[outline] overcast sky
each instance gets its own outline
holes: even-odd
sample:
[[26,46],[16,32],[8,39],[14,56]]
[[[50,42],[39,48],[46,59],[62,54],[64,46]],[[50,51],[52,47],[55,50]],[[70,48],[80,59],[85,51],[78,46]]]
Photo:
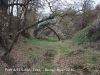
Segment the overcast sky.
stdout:
[[[69,4],[69,5],[72,4],[73,7],[75,7],[73,4],[79,2],[80,0],[61,0],[60,1],[58,0],[59,6],[60,6],[60,4],[62,4],[62,8],[64,8],[65,7],[66,8],[66,6],[63,5],[66,5],[66,3],[69,3],[67,5]],[[46,7],[46,9],[43,10],[43,9],[38,11],[40,11],[40,13],[43,12],[44,14],[47,14],[50,13],[50,8]],[[95,2],[93,4],[94,8],[97,4],[100,4],[100,0],[93,0]],[[62,3],[59,3],[61,1]],[[78,8],[81,7],[79,6]],[[51,0],[52,2],[53,0]],[[56,2],[55,2],[56,3]],[[61,8],[61,7],[60,7]],[[77,7],[76,7],[77,8]],[[44,12],[43,12],[44,11]]]
[[95,4],[100,4],[100,0],[94,0],[95,2]]
[[[72,3],[73,5],[74,2],[78,2],[80,0],[61,0],[63,1],[67,1],[68,3]],[[100,4],[100,0],[93,0],[95,3],[95,5]]]
[[[70,4],[74,4],[76,1],[76,3],[80,0],[62,0],[60,1],[64,3],[62,5],[63,7],[65,3],[66,6],[66,2]],[[50,9],[46,7],[47,8],[43,10],[43,9],[39,11],[41,12],[45,13],[43,14],[48,14],[50,11]],[[93,0],[94,2],[94,6],[97,6],[95,5],[100,4],[100,0]],[[15,5],[14,11],[14,15],[16,15],[16,12],[15,14],[16,10],[16,6]],[[54,0],[50,0],[52,1]],[[59,0],[58,1],[59,3]],[[60,5],[59,4],[59,6],[60,6]],[[43,12],[43,11],[44,11],[45,12]]]

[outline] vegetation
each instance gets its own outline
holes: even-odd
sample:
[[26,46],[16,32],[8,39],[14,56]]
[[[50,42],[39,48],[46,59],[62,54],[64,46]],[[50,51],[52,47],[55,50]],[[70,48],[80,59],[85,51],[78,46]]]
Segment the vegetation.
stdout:
[[[81,0],[69,3],[67,0],[43,0],[0,0],[0,52],[0,75],[74,75],[72,74],[79,75],[100,75],[100,7],[99,3],[95,8],[93,4],[93,0]],[[52,71],[45,71],[45,69],[48,69]],[[14,67],[14,71],[7,71],[13,69]],[[15,69],[18,70],[20,69],[20,71],[15,71]]]
[[51,75],[51,71],[49,70],[53,70],[54,68],[53,67],[49,65],[45,65],[44,68],[44,69],[48,69],[49,71],[44,71],[44,74],[42,75]]
[[[24,47],[23,46],[25,45],[20,45],[22,53],[23,51],[25,55],[25,57],[29,57],[27,58],[33,60],[33,59],[37,62],[34,67],[35,68],[39,68],[43,71],[39,72],[33,72],[33,70],[30,74],[30,75],[35,74],[33,75],[39,74],[48,75],[52,75],[53,71],[44,71],[45,68],[55,70],[56,68],[60,68],[62,65],[62,68],[66,68],[65,67],[72,68],[71,65],[72,67],[73,65],[73,69],[78,70],[80,69],[79,75],[80,74],[82,73],[80,72],[84,73],[84,71],[82,71],[79,67],[78,69],[74,68],[74,66],[83,66],[83,62],[84,63],[84,67],[89,70],[94,67],[94,66],[99,67],[100,58],[99,51],[94,51],[94,49],[92,48],[85,49],[84,46],[85,45],[78,45],[74,43],[74,45],[72,39],[63,41],[51,42],[53,41],[43,40],[37,40],[33,38],[25,40],[29,43],[25,44],[28,46]],[[95,68],[93,72],[95,73],[95,69],[99,69],[97,68]],[[69,65],[66,65],[68,64],[70,64],[70,67],[67,66]],[[65,73],[63,72],[61,73],[60,71],[59,74]],[[33,39],[36,41],[38,42],[34,42]],[[99,74],[98,72],[97,74]],[[68,63],[66,64],[65,63],[66,63]],[[85,66],[86,65],[88,66]]]
[[87,37],[89,30],[85,29],[81,31],[80,31],[73,40],[74,42],[78,42],[79,44],[88,43],[89,41],[88,37]]

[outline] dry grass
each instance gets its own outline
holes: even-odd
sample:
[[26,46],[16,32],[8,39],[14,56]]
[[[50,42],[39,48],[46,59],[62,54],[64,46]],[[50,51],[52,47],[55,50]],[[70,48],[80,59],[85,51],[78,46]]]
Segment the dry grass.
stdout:
[[[19,41],[14,48],[13,53],[12,51],[14,59],[16,59],[16,67],[24,67],[22,66],[26,67],[31,66],[30,69],[34,68],[38,69],[39,68],[43,71],[39,72],[32,71],[28,72],[20,72],[22,73],[17,72],[18,75],[23,75],[21,74],[26,75],[75,75],[73,74],[80,75],[99,75],[100,73],[100,52],[93,49],[92,48],[84,49],[83,45],[78,45],[74,43],[70,40],[56,41],[57,42],[51,41],[42,40],[32,39],[32,37],[29,41],[27,38],[27,40],[23,38],[20,38]],[[68,71],[63,71],[59,72],[57,71],[51,72],[53,71],[49,72],[44,71],[43,72],[44,68],[57,69],[57,68],[61,69],[65,69]],[[0,65],[0,67],[1,67],[4,68],[7,66],[3,66],[3,67]],[[72,69],[72,71],[70,71],[68,70]],[[5,63],[4,65],[6,65]]]

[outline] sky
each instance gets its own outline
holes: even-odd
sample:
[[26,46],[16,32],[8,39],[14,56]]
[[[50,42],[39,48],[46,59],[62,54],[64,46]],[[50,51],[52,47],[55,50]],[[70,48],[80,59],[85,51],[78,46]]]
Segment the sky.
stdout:
[[[80,0],[66,0],[67,1],[69,2],[67,3],[73,3],[75,1],[75,2]],[[92,0],[95,2],[95,6],[96,5],[100,3],[100,0]],[[66,1],[64,0],[63,0],[61,1]]]
[[[77,3],[79,0],[61,0],[66,5],[66,1],[67,3],[72,4],[73,6],[75,5],[73,5],[75,2]],[[44,10],[42,10],[42,11],[40,10],[40,12],[43,12],[44,11],[44,14],[48,14],[50,12],[50,8],[48,8],[46,7],[46,10],[44,9]],[[100,0],[93,0],[94,1],[93,6],[95,7],[97,4],[100,4]],[[66,6],[65,6],[66,9]],[[52,0],[51,0],[52,1]],[[59,6],[60,6],[60,5]],[[64,7],[64,6],[63,6]],[[77,7],[76,8],[77,8]]]
[[[76,2],[76,3],[81,0],[61,0],[62,2],[66,4],[66,2],[73,5],[74,6],[73,4]],[[92,0],[94,1],[93,5],[94,7],[98,4],[100,4],[100,0]],[[47,13],[51,10],[50,9],[46,9],[44,13],[46,14]],[[51,0],[51,1],[52,1],[53,0]],[[76,8],[77,8],[77,7],[76,6]]]
[[[64,5],[65,4],[66,5],[66,2],[70,4],[74,4],[75,2],[78,2],[79,0],[61,0],[61,2],[63,2],[63,4],[62,5]],[[43,12],[44,14],[47,14],[50,13],[50,9],[46,7],[46,9],[43,10],[44,9],[40,10],[40,12]],[[94,7],[98,4],[100,4],[100,0],[93,0],[94,1]],[[14,15],[16,15],[15,11],[16,12],[16,6],[14,7]],[[50,1],[53,1],[53,0],[50,0]],[[44,12],[43,12],[44,11]]]
[[100,4],[100,0],[94,0],[96,5],[99,4]]

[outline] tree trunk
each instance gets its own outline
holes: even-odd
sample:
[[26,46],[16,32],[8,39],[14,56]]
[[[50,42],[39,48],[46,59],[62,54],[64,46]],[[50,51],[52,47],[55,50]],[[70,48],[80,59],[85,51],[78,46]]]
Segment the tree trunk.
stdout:
[[[8,37],[9,33],[8,30],[9,32],[8,25],[8,21],[7,14],[7,10],[8,6],[7,8],[8,0],[0,0],[0,43],[4,49],[6,53],[7,52],[9,51],[9,46],[10,44],[9,39],[9,35]],[[3,56],[2,58],[3,60],[5,56]]]
[[0,0],[0,8],[2,11],[5,17],[7,17],[7,13],[8,5],[8,0]]
[[8,49],[9,40],[8,33],[8,19],[5,17],[4,16],[2,12],[2,10],[0,10],[0,42],[3,48],[7,51]]

